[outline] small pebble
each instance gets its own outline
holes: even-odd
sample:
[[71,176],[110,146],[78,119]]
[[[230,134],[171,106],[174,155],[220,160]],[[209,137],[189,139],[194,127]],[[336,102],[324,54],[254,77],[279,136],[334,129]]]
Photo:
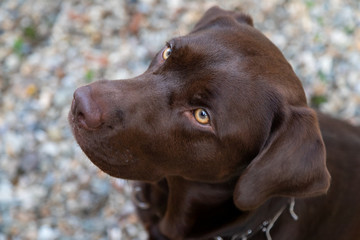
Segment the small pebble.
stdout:
[[38,240],[53,240],[57,239],[59,234],[58,234],[56,230],[47,225],[44,225],[40,227],[38,234]]
[[15,71],[20,65],[20,61],[19,57],[14,54],[11,55],[7,57],[5,62],[5,66],[8,70],[9,71]]
[[11,202],[13,199],[13,187],[11,183],[8,179],[2,178],[0,178],[0,204],[4,203],[5,202]]

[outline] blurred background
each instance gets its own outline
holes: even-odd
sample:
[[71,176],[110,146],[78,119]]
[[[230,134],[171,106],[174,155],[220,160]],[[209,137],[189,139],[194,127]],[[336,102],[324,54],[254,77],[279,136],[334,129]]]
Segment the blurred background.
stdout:
[[252,0],[207,1],[153,0],[65,0],[61,1],[37,0],[0,0],[0,240],[17,239],[147,239],[139,223],[129,198],[131,190],[128,182],[111,178],[97,169],[84,155],[73,139],[67,120],[73,92],[79,86],[101,79],[118,79],[132,77],[144,72],[152,57],[172,37],[186,34],[207,9],[216,4],[230,10],[241,9],[252,16],[256,27],[262,31],[282,50],[303,83],[310,105],[323,111],[356,124],[360,124],[360,0],[269,0],[260,2]]

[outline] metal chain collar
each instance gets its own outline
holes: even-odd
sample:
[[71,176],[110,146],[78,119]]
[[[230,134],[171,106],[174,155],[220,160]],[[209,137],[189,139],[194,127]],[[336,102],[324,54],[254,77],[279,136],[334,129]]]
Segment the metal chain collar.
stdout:
[[[247,240],[260,231],[264,232],[266,235],[267,240],[272,240],[272,238],[270,232],[275,223],[284,211],[286,209],[287,205],[285,205],[279,210],[271,220],[266,220],[260,224],[255,230],[250,229],[245,232],[246,233],[236,234],[231,237],[231,240]],[[150,208],[150,204],[146,202],[142,201],[138,199],[138,193],[142,191],[141,187],[136,186],[138,187],[135,187],[132,195],[132,199],[134,203],[137,207],[141,209],[146,210]],[[291,198],[290,201],[289,208],[289,212],[292,218],[296,221],[298,220],[298,217],[294,211],[295,203],[295,198]],[[222,240],[224,239],[220,236],[216,236],[213,240]]]
[[[265,233],[266,235],[267,240],[272,240],[272,238],[270,232],[275,223],[287,207],[286,205],[279,210],[271,220],[267,221],[267,220],[262,223],[254,230],[250,229],[245,232],[246,233],[236,234],[231,237],[231,240],[247,240],[253,236],[258,232],[261,231]],[[295,203],[295,199],[291,197],[289,207],[289,212],[292,218],[296,221],[298,220],[298,217],[294,211]],[[224,239],[220,236],[216,236],[215,238],[214,236],[214,240],[222,240]]]

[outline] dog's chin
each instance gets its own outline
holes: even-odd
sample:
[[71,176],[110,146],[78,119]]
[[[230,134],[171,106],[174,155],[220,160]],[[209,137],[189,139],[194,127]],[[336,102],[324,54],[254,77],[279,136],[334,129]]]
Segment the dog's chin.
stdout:
[[97,145],[91,145],[83,146],[79,142],[79,146],[94,165],[104,172],[113,177],[125,179],[130,180],[144,180],[151,181],[158,178],[151,175],[151,170],[144,173],[138,169],[139,164],[139,160],[133,156],[129,150],[117,151],[117,155],[106,155],[106,151],[100,152],[96,146]]
[[129,149],[119,145],[121,144],[115,141],[111,141],[111,137],[101,134],[101,131],[93,131],[82,128],[80,124],[71,120],[71,118],[69,115],[69,120],[72,130],[74,136],[81,149],[90,160],[103,171],[112,175],[116,175],[117,170],[116,169],[130,165],[135,163],[137,160]]
[[140,168],[138,167],[142,164],[137,164],[137,161],[130,161],[127,159],[117,159],[118,164],[109,164],[108,159],[89,157],[92,163],[105,173],[113,177],[127,180],[131,180],[151,182],[158,182],[164,177],[155,172],[150,169]]
[[[117,159],[117,165],[109,163],[110,159],[106,159],[92,156],[84,151],[84,152],[95,166],[96,166],[101,170],[109,175],[113,177],[125,179],[132,179],[132,176],[128,173],[130,173],[127,169],[131,168],[131,166],[130,162],[126,159]],[[115,160],[111,160],[111,162],[115,162]]]
[[148,181],[152,182],[158,181],[164,176],[162,176],[152,169],[144,167],[141,160],[130,150],[132,149],[121,145],[120,141],[112,141],[110,137],[96,131],[88,131],[75,122],[71,121],[71,117],[69,115],[69,120],[73,134],[78,144],[87,157],[89,158],[94,165],[104,172],[113,177],[131,180]]

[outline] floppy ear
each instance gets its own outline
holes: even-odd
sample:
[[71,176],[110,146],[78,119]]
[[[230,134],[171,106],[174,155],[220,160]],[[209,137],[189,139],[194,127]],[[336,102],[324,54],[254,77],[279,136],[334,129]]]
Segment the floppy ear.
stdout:
[[330,176],[326,166],[326,154],[316,115],[314,111],[307,107],[290,107],[280,125],[270,136],[262,151],[259,154],[250,164],[238,180],[234,193],[234,202],[237,207],[242,210],[251,210],[256,208],[273,196],[305,197],[309,196],[313,196],[325,193],[329,187],[330,181]]
[[239,13],[231,11],[226,11],[216,6],[215,6],[206,11],[204,15],[195,26],[192,32],[195,32],[205,28],[213,26],[217,24],[217,20],[221,18],[234,19],[238,22],[247,24],[251,26],[253,26],[253,21],[251,17],[247,15],[240,12]]

